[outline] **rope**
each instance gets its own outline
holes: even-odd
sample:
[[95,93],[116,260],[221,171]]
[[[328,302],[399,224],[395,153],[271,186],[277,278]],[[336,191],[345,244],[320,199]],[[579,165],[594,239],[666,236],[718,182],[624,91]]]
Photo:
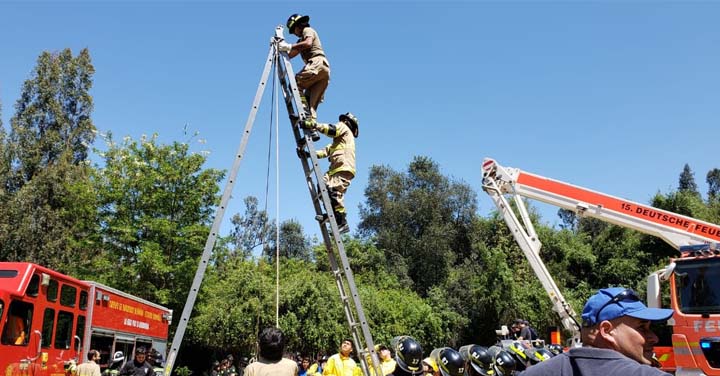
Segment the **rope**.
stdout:
[[[272,89],[272,102],[275,106],[271,106],[268,146],[267,161],[264,211],[267,213],[268,207],[269,186],[270,174],[270,164],[273,135],[273,118],[275,122],[276,134],[278,133],[279,121],[278,117],[279,109],[278,110],[279,102],[277,93],[278,89],[278,85],[276,85],[276,75],[273,73]],[[275,136],[276,160],[276,253],[276,313],[276,327],[279,328],[279,223],[278,225],[279,216],[279,138]],[[275,60],[275,64],[279,64],[276,54]],[[263,249],[265,248],[263,238]]]
[[275,103],[275,125],[276,129],[275,133],[276,135],[275,139],[276,163],[276,242],[276,327],[280,329],[279,320],[279,299],[280,289],[279,285],[280,271],[280,227],[279,220],[280,212],[279,205],[280,207],[279,194],[280,181],[279,156],[279,132],[279,100],[276,100],[279,96],[277,94]]

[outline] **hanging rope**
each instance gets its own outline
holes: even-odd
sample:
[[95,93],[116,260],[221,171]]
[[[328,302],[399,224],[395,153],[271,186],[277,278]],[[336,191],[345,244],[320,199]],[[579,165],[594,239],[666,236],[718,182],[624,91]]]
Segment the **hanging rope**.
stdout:
[[[272,100],[273,106],[271,106],[268,146],[267,160],[266,179],[264,205],[264,210],[267,214],[268,206],[270,171],[270,165],[272,145],[273,135],[273,119],[275,124],[275,135],[279,134],[279,104],[278,85],[276,85],[276,75],[273,75],[272,88]],[[275,248],[276,272],[276,305],[275,309],[276,313],[275,324],[279,329],[279,137],[275,136],[276,164],[276,235]],[[265,248],[265,242],[263,238],[262,242],[264,251]],[[279,64],[277,56],[275,58],[275,64]]]
[[279,293],[280,285],[279,287],[280,269],[279,270],[280,262],[280,229],[279,218],[280,214],[279,189],[280,184],[279,155],[279,109],[279,95],[276,95],[275,108],[275,133],[276,169],[276,220],[275,218],[276,226],[276,301],[276,327],[280,329],[279,320]]

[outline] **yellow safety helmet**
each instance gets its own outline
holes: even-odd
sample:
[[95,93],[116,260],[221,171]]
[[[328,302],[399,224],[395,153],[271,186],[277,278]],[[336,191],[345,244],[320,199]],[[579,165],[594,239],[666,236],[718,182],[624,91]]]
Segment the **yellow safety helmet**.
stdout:
[[438,371],[438,367],[436,363],[432,358],[428,357],[421,361],[431,367],[433,372],[437,372]]

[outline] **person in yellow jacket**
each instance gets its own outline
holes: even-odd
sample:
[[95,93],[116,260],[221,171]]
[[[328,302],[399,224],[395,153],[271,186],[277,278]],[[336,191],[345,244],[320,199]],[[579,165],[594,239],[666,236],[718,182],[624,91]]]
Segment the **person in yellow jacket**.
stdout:
[[321,149],[317,150],[317,158],[329,158],[330,166],[323,178],[328,189],[332,207],[340,233],[345,233],[350,230],[346,220],[346,210],[344,204],[344,195],[356,173],[355,152],[355,139],[359,134],[359,121],[351,112],[339,115],[339,121],[334,124],[317,123],[314,119],[308,119],[303,122],[303,127],[307,129],[314,129],[333,139],[332,143]]
[[[383,376],[390,375],[392,374],[396,367],[397,362],[392,358],[392,354],[389,348],[382,344],[375,345],[375,350],[378,355]],[[370,369],[370,374],[373,376],[375,375],[375,370],[372,366],[372,362],[369,353],[366,357],[367,363]]]
[[308,376],[322,376],[322,371],[326,364],[329,358],[325,355],[318,357],[317,362],[311,365],[307,372]]
[[353,343],[351,339],[344,339],[341,344],[339,353],[332,355],[323,369],[322,376],[361,376],[361,370],[350,356],[353,349]]

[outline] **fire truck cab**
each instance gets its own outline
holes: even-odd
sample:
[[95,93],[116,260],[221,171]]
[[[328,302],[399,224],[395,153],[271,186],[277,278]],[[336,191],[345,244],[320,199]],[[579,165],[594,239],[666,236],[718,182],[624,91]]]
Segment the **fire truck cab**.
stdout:
[[172,318],[172,311],[166,308],[95,282],[79,280],[36,264],[21,262],[0,262],[0,371],[5,371],[5,375],[63,376],[69,364],[85,362],[88,350],[95,349],[101,353],[100,365],[103,370],[112,364],[113,354],[119,351],[124,354],[124,360],[131,359],[135,348],[141,346],[156,350],[160,354],[165,354],[169,326]]

